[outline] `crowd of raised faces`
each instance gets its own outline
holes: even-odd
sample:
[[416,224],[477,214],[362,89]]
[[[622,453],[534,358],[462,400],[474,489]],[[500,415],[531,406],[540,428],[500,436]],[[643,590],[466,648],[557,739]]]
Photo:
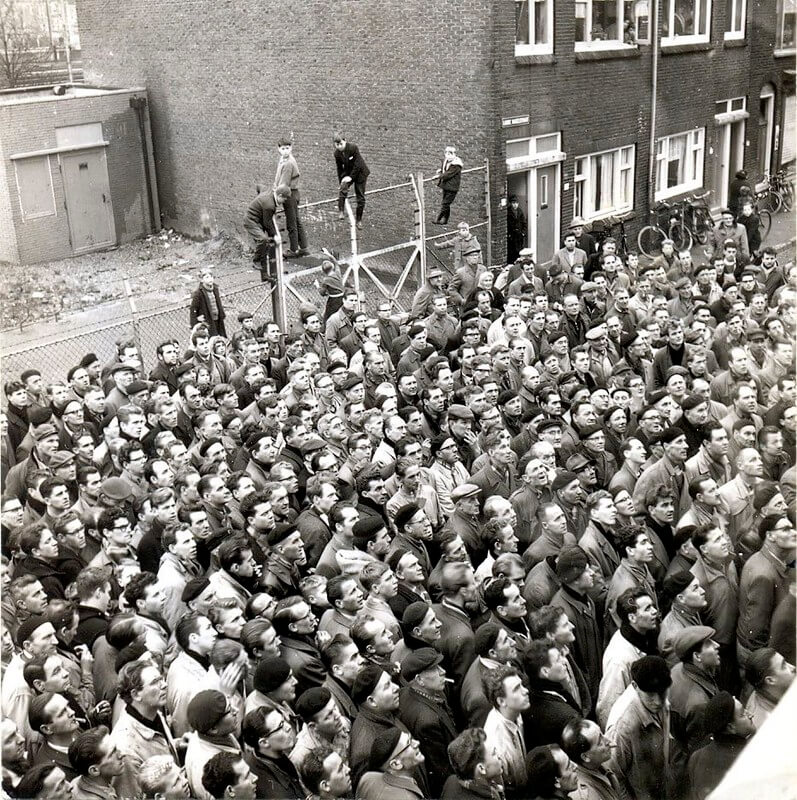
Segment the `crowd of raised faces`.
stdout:
[[731,218],[703,264],[667,244],[652,264],[620,256],[610,237],[598,247],[580,223],[572,225],[552,262],[543,268],[525,250],[507,268],[485,268],[478,239],[464,223],[444,244],[454,255],[450,270],[430,269],[407,315],[388,299],[375,305],[351,290],[335,263],[323,265],[325,309],[303,306],[289,333],[242,312],[231,326],[212,275],[202,276],[185,336],[145,353],[132,341],[119,341],[108,363],[89,353],[52,384],[49,363],[6,378],[2,415],[2,794],[11,798],[244,798],[702,800],[717,785],[790,687],[795,664],[795,482],[797,269],[767,249],[751,255]]

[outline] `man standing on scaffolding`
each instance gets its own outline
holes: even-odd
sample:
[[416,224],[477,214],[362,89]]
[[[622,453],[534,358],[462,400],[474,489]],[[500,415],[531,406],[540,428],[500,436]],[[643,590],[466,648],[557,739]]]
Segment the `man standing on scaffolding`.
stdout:
[[340,134],[336,134],[333,139],[335,148],[334,154],[338,178],[340,184],[338,202],[339,219],[344,219],[344,205],[350,189],[354,185],[357,203],[356,210],[356,221],[358,229],[362,229],[362,218],[366,200],[365,194],[367,179],[370,173],[369,168],[360,153],[357,145],[350,143]]
[[260,265],[261,281],[274,283],[275,278],[275,253],[274,240],[277,234],[274,218],[278,208],[291,196],[291,188],[286,185],[280,185],[273,189],[264,190],[259,184],[256,188],[258,194],[247,210],[244,222],[244,227],[251,237],[255,246],[253,262]]
[[286,198],[283,204],[289,240],[289,249],[285,253],[285,258],[293,258],[308,254],[306,235],[299,214],[298,206],[300,201],[299,189],[298,187],[300,174],[297,162],[292,153],[292,141],[287,138],[283,138],[278,141],[278,149],[280,154],[274,182],[274,188],[284,185],[290,187],[290,196]]

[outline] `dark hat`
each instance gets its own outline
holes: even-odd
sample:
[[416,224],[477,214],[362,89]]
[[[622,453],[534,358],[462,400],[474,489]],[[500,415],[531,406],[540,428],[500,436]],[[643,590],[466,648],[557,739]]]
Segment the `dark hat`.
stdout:
[[402,677],[407,681],[411,680],[421,673],[441,663],[443,659],[442,654],[433,648],[429,647],[424,647],[417,650],[413,651],[404,658],[401,670]]
[[479,243],[476,240],[465,247],[462,251],[462,255],[464,256],[472,254],[481,254],[481,248]]
[[757,278],[758,270],[749,267],[745,267],[742,271],[741,276],[742,281],[747,277]]
[[347,364],[342,361],[333,361],[328,364],[327,368],[327,372],[331,374],[334,370],[341,369],[347,369]]
[[323,687],[314,687],[307,690],[298,697],[295,703],[295,712],[307,722],[311,721],[314,716],[326,707],[332,697],[330,692],[327,688]]
[[357,539],[367,541],[373,539],[379,531],[386,528],[385,522],[380,517],[374,516],[370,516],[360,519],[353,525],[353,536],[356,541]]
[[708,626],[698,625],[693,625],[678,631],[673,638],[673,648],[676,655],[680,660],[692,648],[698,644],[710,639],[717,631],[713,628]]
[[596,291],[598,287],[597,284],[591,281],[586,281],[580,285],[579,290],[580,292],[584,293],[592,291]]
[[662,389],[659,389],[649,395],[649,404],[654,405],[663,399],[669,396],[666,390]]
[[749,320],[746,325],[746,335],[748,339],[766,339],[767,334],[755,320]]
[[[753,506],[756,511],[760,511],[765,506],[781,491],[779,485],[770,481],[764,481],[755,487],[753,497]],[[764,517],[760,524],[765,522],[770,519],[773,525],[779,521],[780,517]],[[765,534],[772,527],[767,527],[766,531],[759,530],[759,534]]]
[[566,467],[570,472],[577,473],[585,469],[589,466],[594,465],[595,462],[582,453],[576,453],[569,458],[566,463]]
[[367,698],[374,690],[385,670],[372,663],[366,663],[361,669],[357,675],[352,686],[351,693],[352,700],[359,706],[363,704]]
[[53,470],[72,463],[75,461],[76,457],[72,452],[60,450],[51,457],[49,468]]
[[130,499],[133,495],[131,487],[124,479],[117,477],[108,477],[100,485],[100,492],[111,500],[122,501]]
[[301,445],[300,450],[302,457],[321,450],[327,447],[327,442],[321,438],[316,436],[311,436]]
[[368,770],[373,771],[380,771],[393,754],[400,740],[403,731],[397,727],[391,727],[381,734],[375,737],[371,747],[368,759]]
[[266,694],[280,687],[289,678],[291,670],[289,664],[281,657],[264,657],[258,662],[253,679],[253,687],[262,693]]
[[634,331],[625,333],[621,336],[620,341],[622,347],[626,348],[634,344],[640,337],[639,330]]
[[548,273],[550,277],[555,277],[562,274],[564,272],[563,265],[555,263],[550,265],[548,269]]
[[269,545],[274,546],[278,545],[290,536],[297,532],[298,528],[294,525],[286,523],[280,523],[275,526],[274,529],[267,533],[267,540]]
[[454,419],[473,421],[475,418],[473,411],[465,405],[457,404],[452,404],[448,410],[448,416],[449,420]]
[[188,603],[201,595],[210,584],[209,578],[202,576],[189,580],[183,589],[181,597],[182,602]]
[[128,395],[134,395],[146,390],[149,390],[149,385],[143,381],[137,380],[132,382],[127,388]]
[[174,369],[175,376],[179,377],[193,370],[194,369],[194,365],[191,361],[180,364],[178,364]]
[[659,436],[659,439],[662,444],[670,443],[676,439],[685,435],[683,430],[679,427],[675,426],[667,427]]
[[248,319],[253,318],[253,313],[249,311],[242,311],[238,313],[237,318],[240,323]]
[[349,390],[359,385],[363,384],[363,378],[353,374],[351,374],[344,380],[341,386],[341,390]]
[[711,734],[721,733],[733,721],[735,714],[735,699],[731,694],[725,691],[721,691],[709,699],[703,709],[703,726],[706,733]]
[[33,615],[22,622],[17,630],[16,641],[18,646],[22,647],[23,643],[28,640],[37,629],[51,620],[43,615]]
[[550,344],[552,344],[557,341],[563,338],[568,338],[567,330],[561,329],[556,329],[548,335],[548,340]]
[[418,502],[402,505],[396,513],[394,519],[394,524],[400,532],[409,521],[418,511],[421,507]]
[[579,432],[579,436],[581,440],[587,439],[594,434],[598,432],[603,432],[604,430],[603,426],[599,424],[595,423],[596,424],[587,425],[581,428]]
[[126,371],[135,372],[135,368],[128,364],[123,363],[119,362],[115,362],[109,369],[109,374],[112,375],[118,372]]
[[705,271],[709,271],[714,272],[715,270],[714,266],[710,264],[705,264],[701,265],[697,265],[695,268],[695,275],[699,275],[701,273]]
[[581,576],[588,564],[588,559],[584,550],[579,547],[573,547],[563,551],[559,556],[556,562],[556,575],[563,583],[567,583]]
[[663,587],[666,594],[673,599],[690,585],[694,579],[694,575],[690,572],[686,570],[679,570],[681,571],[671,573],[666,576],[663,583]]
[[552,418],[546,418],[537,424],[537,432],[540,433],[550,429],[556,428],[561,430],[563,427],[563,421]]
[[[39,426],[50,421],[54,417],[51,407],[43,407],[36,405],[32,405],[28,411],[28,420],[31,425],[35,426]],[[35,430],[34,432],[34,439],[35,437]]]
[[408,331],[408,335],[411,340],[427,329],[424,326],[416,323],[411,326]]
[[567,470],[558,470],[555,478],[552,483],[552,490],[557,491],[563,488],[579,478],[574,472]]
[[647,692],[662,692],[670,687],[672,683],[669,667],[664,659],[659,656],[648,655],[634,662],[631,667],[631,677],[640,690]]
[[452,502],[457,502],[463,498],[470,497],[480,494],[481,490],[480,487],[475,484],[469,483],[465,483],[457,486],[451,491],[450,496]]
[[86,368],[91,365],[99,361],[97,355],[93,353],[88,353],[83,357],[79,363],[79,366]]
[[413,628],[421,624],[430,610],[431,606],[423,601],[415,601],[407,606],[404,611],[402,616],[401,623],[402,630],[411,632]]
[[681,406],[684,411],[691,410],[704,404],[708,403],[708,400],[697,394],[690,394],[685,397],[681,404]]
[[190,726],[199,733],[208,733],[224,716],[227,709],[227,699],[221,691],[209,689],[200,691],[190,701],[187,708],[187,720]]
[[686,276],[682,276],[675,281],[673,285],[674,288],[677,289],[689,287],[691,286],[691,280]]
[[56,427],[48,422],[33,429],[32,434],[33,437],[36,442],[40,442],[53,436],[58,436],[58,431]]

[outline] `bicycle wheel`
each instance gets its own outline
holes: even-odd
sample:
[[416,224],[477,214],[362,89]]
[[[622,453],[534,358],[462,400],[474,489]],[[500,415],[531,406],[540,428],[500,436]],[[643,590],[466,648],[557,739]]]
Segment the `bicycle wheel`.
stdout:
[[761,199],[761,207],[774,213],[780,210],[782,206],[782,196],[775,190],[770,188],[765,196]]
[[772,213],[765,209],[759,211],[759,223],[758,227],[762,242],[765,240],[771,229],[772,223]]
[[670,225],[670,237],[673,241],[677,251],[690,250],[692,246],[692,234],[682,220],[677,220]]
[[787,211],[791,211],[793,207],[793,187],[789,181],[784,181],[780,190],[780,194],[782,198],[783,208]]
[[708,242],[709,236],[713,226],[710,216],[704,211],[698,211],[694,217],[694,222],[693,231],[695,240],[700,244],[704,245]]
[[652,259],[661,254],[661,244],[666,235],[659,227],[650,225],[644,227],[639,233],[637,242],[640,250],[643,254]]

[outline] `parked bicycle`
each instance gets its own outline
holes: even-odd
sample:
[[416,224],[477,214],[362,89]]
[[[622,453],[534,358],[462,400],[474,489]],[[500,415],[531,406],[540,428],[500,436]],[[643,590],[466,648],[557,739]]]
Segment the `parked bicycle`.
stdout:
[[652,259],[661,254],[661,246],[663,241],[668,238],[672,240],[676,250],[689,250],[692,246],[692,233],[684,221],[684,216],[680,204],[672,205],[661,201],[650,213],[653,223],[642,228],[637,239],[640,252]]
[[766,173],[762,179],[754,188],[755,199],[760,209],[775,212],[783,210],[791,211],[793,207],[794,193],[793,185],[786,175],[785,170],[779,170],[773,174]]
[[609,216],[601,220],[596,221],[592,226],[591,233],[596,240],[597,244],[598,252],[600,252],[604,241],[610,237],[614,238],[617,243],[617,254],[626,257],[629,251],[628,240],[624,224],[627,217],[623,216]]
[[710,190],[701,195],[694,195],[682,201],[684,219],[694,240],[701,245],[706,245],[714,224],[706,198],[711,194]]

